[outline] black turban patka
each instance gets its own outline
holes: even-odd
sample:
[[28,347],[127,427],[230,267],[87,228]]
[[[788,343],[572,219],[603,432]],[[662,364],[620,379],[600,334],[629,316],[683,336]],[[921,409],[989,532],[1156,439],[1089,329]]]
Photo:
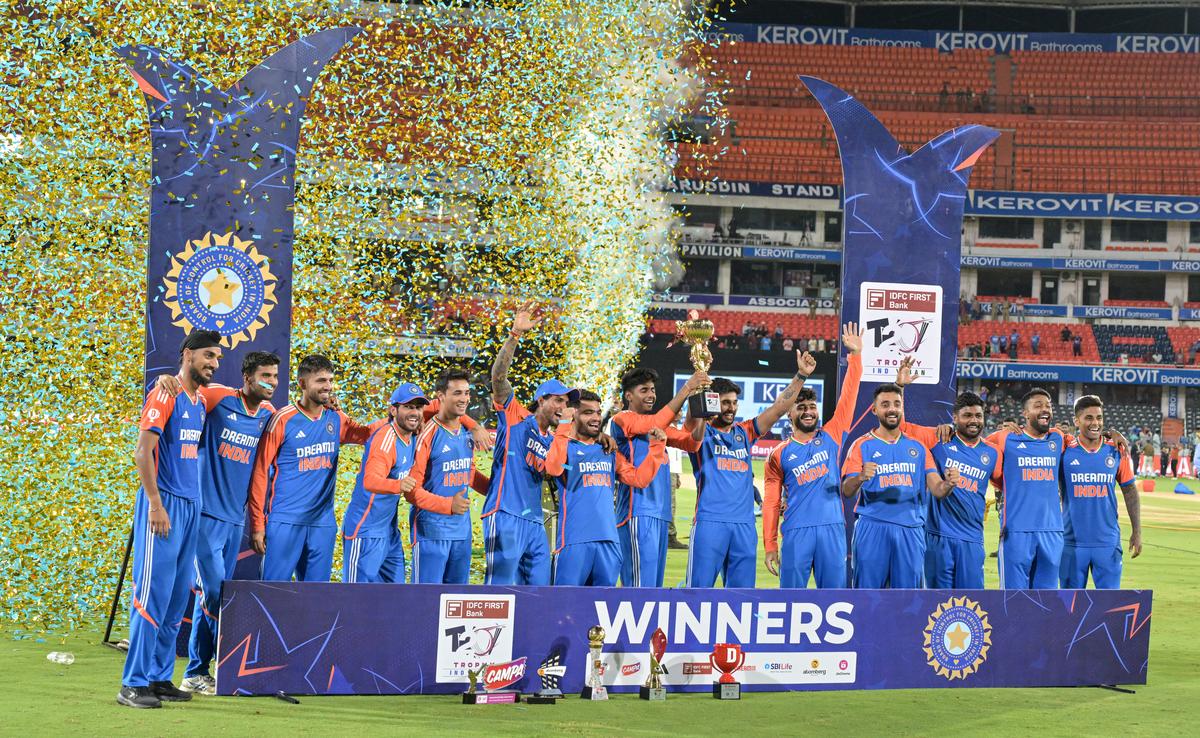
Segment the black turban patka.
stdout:
[[196,350],[210,348],[219,347],[221,342],[221,335],[215,331],[202,330],[200,331],[195,331],[185,337],[180,346],[180,353],[186,350]]

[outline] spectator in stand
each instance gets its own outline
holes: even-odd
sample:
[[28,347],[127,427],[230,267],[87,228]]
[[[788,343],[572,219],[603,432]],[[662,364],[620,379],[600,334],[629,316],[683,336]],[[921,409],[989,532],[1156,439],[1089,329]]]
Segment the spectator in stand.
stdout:
[[1010,360],[1016,361],[1018,357],[1018,341],[1019,337],[1015,333],[1010,340],[1008,353]]
[[1033,355],[1039,355],[1040,339],[1040,334],[1035,330],[1031,337],[1031,349]]
[[794,341],[790,337],[783,339],[782,346],[783,350],[789,353],[794,350]]
[[993,333],[990,337],[989,341],[991,350],[990,355],[994,356],[1000,352],[1000,338],[997,334]]
[[781,323],[777,323],[774,333],[774,338],[777,340],[782,340],[784,337],[784,331],[783,327]]
[[1007,336],[1001,335],[999,338],[999,353],[1003,354],[1008,353],[1009,345],[1009,340]]
[[1018,322],[1024,322],[1025,314],[1025,307],[1024,302],[1020,301],[1014,302],[1013,311]]
[[970,311],[969,300],[964,293],[964,295],[960,296],[959,309],[959,317],[960,323],[965,324],[970,322]]
[[1082,337],[1079,335],[1074,335],[1071,337],[1073,356],[1078,357],[1082,357],[1083,354],[1082,349]]
[[739,236],[738,230],[738,225],[735,217],[731,217],[727,224],[727,233],[729,238],[733,239]]
[[756,335],[760,337],[760,338],[768,335],[768,329],[765,321],[760,323]]
[[1072,340],[1072,332],[1068,326],[1064,325],[1060,334],[1060,340],[1063,342],[1067,342]]
[[982,402],[986,405],[990,391],[990,389],[986,386],[982,386],[978,394]]
[[982,319],[982,312],[983,310],[981,301],[977,300],[976,298],[972,298],[971,305],[971,311],[972,319],[976,321]]
[[714,225],[712,235],[713,240],[723,239],[725,234],[719,222]]
[[754,326],[751,321],[747,320],[744,324],[742,328],[742,336],[748,336],[754,331]]
[[1150,362],[1156,364],[1161,364],[1163,360],[1163,355],[1159,351],[1155,350],[1150,356]]
[[764,333],[760,338],[760,350],[765,351],[772,351],[772,338]]
[[1187,357],[1187,363],[1191,364],[1195,363],[1197,354],[1200,350],[1200,339],[1192,344],[1188,350]]
[[941,89],[938,94],[938,100],[939,110],[947,110],[949,106],[949,99],[951,95],[951,92],[948,81],[944,81]]
[[810,340],[806,337],[802,337],[797,341],[796,349],[802,353],[810,351]]
[[1008,300],[1004,300],[1001,304],[1001,319],[1005,321],[1009,320],[1011,316],[1012,307],[1010,302]]
[[1020,340],[1020,336],[1019,332],[1014,329],[1011,333],[1009,339],[1011,347],[1016,348],[1019,344]]

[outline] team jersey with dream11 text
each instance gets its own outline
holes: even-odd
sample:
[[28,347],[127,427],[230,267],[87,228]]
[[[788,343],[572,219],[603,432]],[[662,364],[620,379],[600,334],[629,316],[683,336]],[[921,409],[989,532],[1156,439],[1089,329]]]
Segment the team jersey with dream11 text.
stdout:
[[401,437],[394,423],[390,422],[373,432],[367,444],[350,502],[343,516],[343,537],[349,540],[357,538],[387,538],[393,530],[398,529],[398,508],[401,495],[394,493],[383,493],[368,491],[367,486],[372,485],[368,478],[376,476],[391,480],[398,480],[407,476],[414,459],[414,438],[408,435]]
[[[466,491],[469,496],[475,474],[473,440],[467,429],[461,426],[455,431],[449,430],[435,419],[425,425],[417,440],[412,468],[409,475],[415,478],[420,488],[429,493],[441,497],[455,497]],[[410,527],[413,540],[469,540],[471,536],[471,523],[470,510],[457,514],[443,514],[419,508],[414,504],[410,509]]]
[[504,404],[493,403],[498,417],[490,484],[481,516],[486,517],[500,511],[541,524],[543,520],[541,499],[545,458],[553,438],[553,432],[541,433],[536,418],[511,395]]
[[902,434],[894,442],[881,438],[873,431],[855,440],[846,457],[843,474],[847,477],[860,475],[864,464],[873,462],[877,465],[875,476],[861,485],[856,508],[857,516],[908,527],[924,527],[929,495],[926,483],[926,474],[938,472],[933,457],[924,445]]
[[998,486],[1002,461],[1002,454],[987,441],[981,438],[969,443],[956,434],[945,442],[939,442],[939,429],[905,422],[900,429],[904,434],[918,441],[930,449],[940,474],[945,477],[948,468],[956,468],[960,475],[957,485],[945,498],[930,498],[926,528],[929,532],[955,539],[983,543],[983,522],[989,481],[994,481]]
[[1059,470],[1066,439],[1058,429],[1051,428],[1045,436],[1033,437],[1024,432],[996,431],[986,441],[1000,452],[1002,461],[1002,494],[1000,510],[1001,531],[1038,532],[1042,531],[1057,532],[1063,531]]
[[1104,443],[1095,451],[1089,451],[1076,441],[1069,444],[1063,454],[1061,463],[1063,488],[1062,501],[1065,543],[1080,547],[1120,547],[1121,535],[1118,519],[1117,486],[1134,482],[1131,460],[1110,443]]
[[205,420],[205,399],[201,390],[193,400],[184,390],[173,396],[162,390],[155,389],[147,394],[138,429],[157,433],[158,440],[153,452],[158,490],[191,500],[199,499],[199,457],[198,448]]
[[736,423],[727,431],[718,430],[710,424],[706,425],[700,449],[690,454],[697,490],[695,521],[701,522],[754,523],[754,477],[751,462],[751,447],[759,435],[755,418]]
[[276,412],[268,423],[255,465],[251,486],[250,513],[253,530],[262,530],[267,520],[295,525],[336,527],[334,508],[334,494],[338,459],[341,443],[365,443],[373,427],[359,425],[339,410],[323,408],[318,416],[310,417],[296,405],[292,404]]
[[211,518],[240,525],[244,522],[247,497],[257,451],[266,425],[275,408],[268,401],[261,402],[254,413],[250,412],[240,391],[218,385],[211,385],[204,390],[208,415],[200,445],[200,484],[202,500],[202,513]]

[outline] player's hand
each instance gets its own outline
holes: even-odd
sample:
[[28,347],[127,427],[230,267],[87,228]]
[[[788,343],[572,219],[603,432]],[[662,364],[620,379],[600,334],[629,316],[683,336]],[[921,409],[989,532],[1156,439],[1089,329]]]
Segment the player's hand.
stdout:
[[862,338],[861,331],[857,323],[851,322],[847,322],[843,328],[842,342],[851,354],[857,354],[861,352],[862,348]]
[[766,567],[771,574],[775,576],[779,576],[779,571],[780,557],[778,551],[773,551],[765,553],[764,562]]
[[1136,558],[1140,555],[1142,548],[1142,541],[1140,532],[1133,532],[1130,537],[1129,542],[1129,546],[1131,554],[1131,558]]
[[399,488],[402,494],[407,494],[416,488],[417,484],[415,479],[411,477],[406,477],[400,480]]
[[944,478],[951,488],[956,487],[960,479],[960,474],[958,469],[954,467],[947,468],[947,470]]
[[895,384],[902,388],[912,383],[914,380],[912,373],[912,369],[914,362],[914,358],[910,355],[903,358],[899,366]]
[[265,531],[258,531],[250,533],[250,548],[256,553],[261,555],[265,553],[266,548],[265,543]]
[[874,462],[867,462],[863,464],[860,476],[864,482],[869,481],[875,477],[877,470],[877,464]]
[[695,394],[705,387],[711,384],[711,380],[708,374],[703,371],[696,371],[686,382],[684,388],[688,394]]
[[657,441],[665,443],[667,437],[665,432],[663,429],[655,427],[651,429],[648,435],[651,441]]
[[461,493],[453,498],[451,512],[455,515],[461,514],[467,512],[470,508],[470,501],[468,498],[468,492],[464,489]]
[[170,520],[168,515],[160,500],[156,505],[152,503],[148,509],[148,513],[149,523],[152,534],[163,538],[167,537],[170,531]]
[[1021,428],[1015,421],[1006,421],[1000,426],[1000,430],[1014,434],[1021,433]]
[[954,437],[955,429],[953,425],[949,424],[943,424],[936,427],[937,438],[940,443],[947,443]]
[[511,332],[519,337],[541,323],[544,316],[535,316],[535,310],[536,306],[533,301],[529,301],[519,307],[514,316]]
[[814,372],[817,367],[817,363],[814,357],[807,351],[802,353],[797,349],[797,358],[798,374],[806,378],[810,376]]
[[1129,447],[1129,443],[1126,437],[1117,430],[1107,429],[1102,434],[1103,437],[1113,442],[1121,453],[1128,453]]
[[483,425],[479,422],[470,432],[476,449],[487,451],[491,451],[494,445],[491,435]]
[[598,441],[602,449],[606,453],[615,453],[617,450],[617,443],[611,436],[605,433],[601,433],[598,439]]
[[[567,407],[562,412],[559,422],[560,425],[572,423],[574,420],[576,409],[572,407]],[[601,436],[606,435],[602,433]]]
[[156,378],[155,385],[155,389],[162,391],[171,396],[178,395],[183,389],[178,377],[171,375],[160,375]]
[[341,412],[340,402],[339,401],[336,393],[331,392],[328,396],[324,406],[337,412]]

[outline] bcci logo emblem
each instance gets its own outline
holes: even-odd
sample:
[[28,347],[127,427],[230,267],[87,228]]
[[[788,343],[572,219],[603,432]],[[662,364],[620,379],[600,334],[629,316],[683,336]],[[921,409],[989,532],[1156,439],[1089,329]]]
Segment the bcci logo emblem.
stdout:
[[957,598],[953,597],[940,605],[929,617],[928,623],[924,630],[924,651],[928,663],[938,674],[950,680],[963,679],[975,672],[986,659],[991,645],[991,628],[985,611],[975,602],[965,597]]
[[918,454],[916,449],[910,448],[909,451],[909,455],[914,458],[917,457]]
[[1057,450],[1057,446],[1056,442],[1051,441],[1049,444],[1049,448],[1052,452],[1053,451]]
[[164,279],[165,289],[164,304],[170,309],[172,322],[188,333],[198,329],[218,331],[223,337],[223,344],[232,349],[243,341],[253,341],[258,330],[268,325],[270,313],[277,303],[275,292],[276,279],[270,271],[267,257],[259,254],[253,243],[239,239],[232,232],[220,237],[210,232],[201,238],[188,242],[184,250],[173,257],[171,267]]
[[1109,456],[1105,461],[1107,467],[1112,468],[1115,466],[1115,460],[1113,457]]
[[987,454],[983,454],[980,458],[981,458],[981,463],[986,464],[990,463],[990,458]]

